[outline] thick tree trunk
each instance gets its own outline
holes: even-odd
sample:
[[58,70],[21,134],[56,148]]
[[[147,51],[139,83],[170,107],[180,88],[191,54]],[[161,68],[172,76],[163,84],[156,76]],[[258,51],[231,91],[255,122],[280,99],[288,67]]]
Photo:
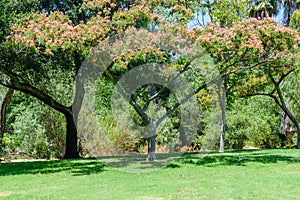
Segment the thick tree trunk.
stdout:
[[[32,96],[36,98],[57,111],[63,114],[66,118],[67,129],[66,138],[66,148],[64,158],[79,158],[79,153],[77,147],[78,142],[77,138],[77,134],[76,123],[73,114],[72,107],[68,107],[62,104],[57,101],[51,96],[42,90],[29,83],[25,82],[18,77],[18,75],[13,72],[5,70],[6,69],[1,69],[2,72],[8,76],[11,80],[11,84],[6,84],[0,83],[3,85],[10,88],[23,92]],[[77,110],[80,110],[81,105],[84,94],[81,90],[85,89],[81,86],[79,91],[76,87],[76,98],[77,104],[74,100],[73,105],[75,105]],[[81,62],[78,55],[75,61],[77,72],[80,68]],[[83,83],[79,82],[76,82],[76,86]],[[75,117],[76,119],[78,113],[75,112]]]
[[14,89],[9,88],[3,100],[1,108],[1,119],[0,136],[0,149],[2,146],[2,140],[4,136],[5,129],[6,123],[6,110],[7,106],[11,99],[13,95],[14,91]]
[[64,159],[77,158],[79,158],[78,145],[77,130],[73,114],[73,113],[70,107],[69,112],[64,113],[64,114],[66,118],[67,133],[66,134],[66,148],[65,152]]
[[150,118],[149,130],[148,147],[148,152],[147,161],[155,161],[156,159],[155,151],[156,149],[156,127],[155,122],[151,119]]
[[[74,132],[75,131],[77,132],[73,134],[76,134],[77,142],[77,150],[76,154],[74,151],[74,155],[80,155],[79,154],[82,150],[82,144],[80,141],[80,137],[78,137],[78,133],[77,126],[79,114],[83,103],[85,92],[84,81],[81,72],[78,72],[75,79],[76,83],[75,91],[75,95],[72,106],[72,114],[75,126]],[[71,144],[69,144],[69,146],[74,146]],[[72,127],[69,128],[72,129]],[[69,134],[71,134],[70,132]],[[68,135],[68,132],[67,133]],[[73,140],[72,141],[73,143]],[[66,153],[67,155],[67,152]],[[66,155],[65,156],[66,158]]]

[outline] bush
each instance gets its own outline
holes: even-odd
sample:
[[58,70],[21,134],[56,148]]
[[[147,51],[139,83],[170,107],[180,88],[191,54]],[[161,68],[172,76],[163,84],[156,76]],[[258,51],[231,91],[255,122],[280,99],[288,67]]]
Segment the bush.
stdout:
[[246,144],[247,138],[248,140],[248,136],[252,131],[252,127],[251,120],[249,117],[239,113],[234,114],[234,116],[231,112],[227,117],[227,129],[225,137],[225,148],[234,149],[242,149]]
[[34,99],[31,98],[26,101],[22,101],[21,103],[17,104],[12,103],[8,117],[12,131],[9,133],[5,133],[3,140],[3,147],[4,153],[8,155],[10,154],[14,155],[19,154],[25,155],[29,157],[39,158],[62,157],[64,151],[65,145],[65,128],[64,117],[52,109],[42,104]]
[[242,149],[245,145],[258,147],[275,148],[280,146],[279,131],[280,120],[280,116],[276,109],[280,109],[275,106],[270,107],[271,103],[269,99],[261,98],[257,97],[253,99],[240,100],[236,107],[232,110],[227,112],[227,130],[225,138],[225,142],[226,148],[234,148]]

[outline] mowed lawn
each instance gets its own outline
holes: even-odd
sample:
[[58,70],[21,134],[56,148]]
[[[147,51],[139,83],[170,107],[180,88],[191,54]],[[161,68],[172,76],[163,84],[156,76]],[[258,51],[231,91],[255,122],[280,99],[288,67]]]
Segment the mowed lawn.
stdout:
[[112,199],[116,200],[121,199],[232,199],[300,199],[300,150],[294,149],[277,149],[273,150],[258,150],[230,151],[223,154],[214,152],[208,154],[190,153],[185,154],[179,159],[159,168],[160,163],[145,163],[145,168],[153,166],[156,170],[146,173],[132,170],[133,173],[124,172],[127,167],[133,169],[131,165],[137,165],[142,169],[144,164],[131,162],[122,165],[122,170],[118,170],[117,165],[103,165],[102,160],[96,159],[61,160],[13,163],[0,163],[0,199]]

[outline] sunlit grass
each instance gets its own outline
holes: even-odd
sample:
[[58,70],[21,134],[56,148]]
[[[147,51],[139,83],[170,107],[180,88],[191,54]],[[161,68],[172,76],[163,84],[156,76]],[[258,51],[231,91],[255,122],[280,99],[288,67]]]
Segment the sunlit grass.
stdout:
[[[131,159],[125,159],[126,163],[121,164],[125,158],[112,158],[104,165],[103,160],[93,159],[88,159],[10,163],[0,163],[0,198],[7,199],[299,199],[300,195],[299,185],[300,177],[300,151],[295,149],[291,150],[280,150],[231,151],[223,154],[212,152],[208,154],[188,153],[176,161],[170,162],[167,158],[155,163],[144,162],[144,155],[131,155]],[[157,170],[149,172],[151,167]],[[147,172],[141,169],[144,165]],[[130,171],[135,173],[123,172]]]

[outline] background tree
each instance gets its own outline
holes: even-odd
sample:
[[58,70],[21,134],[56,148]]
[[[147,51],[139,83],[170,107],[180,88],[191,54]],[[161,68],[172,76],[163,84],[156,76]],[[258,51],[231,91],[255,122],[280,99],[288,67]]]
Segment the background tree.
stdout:
[[[252,6],[250,11],[254,11],[255,12],[250,12],[250,16],[254,17],[258,17],[259,16],[261,18],[270,16],[275,17],[278,23],[282,23],[286,26],[290,26],[290,20],[291,22],[292,27],[297,28],[293,23],[294,19],[298,18],[297,17],[291,18],[294,12],[296,14],[293,16],[297,16],[297,10],[295,9],[299,8],[299,2],[298,2],[294,0],[286,0],[282,1],[258,1],[253,5]],[[287,140],[290,141],[290,130],[294,129],[293,128],[292,125],[289,125],[289,118],[287,114],[282,110],[282,116],[281,123],[282,121],[280,128],[282,133],[287,135]],[[285,102],[288,108],[288,106],[289,102]]]
[[[257,71],[249,69],[264,67],[270,71],[259,72],[261,73],[260,77],[264,75],[269,75],[271,71],[274,76],[279,77],[292,68],[293,70],[293,55],[296,56],[297,52],[298,37],[298,33],[287,28],[282,27],[278,27],[274,21],[270,19],[267,19],[262,21],[253,19],[239,21],[231,28],[223,28],[213,25],[209,26],[205,29],[199,32],[199,39],[201,43],[215,59],[221,61],[219,64],[224,70],[228,70],[233,67],[244,68],[244,70],[239,71],[236,81],[246,81],[250,79],[244,76],[246,75],[256,77],[256,76],[248,72],[248,68],[252,73]],[[257,79],[258,84],[264,82],[264,79]],[[270,78],[268,83],[273,83]],[[267,62],[270,67],[266,67]],[[286,64],[285,62],[289,62],[291,64]],[[240,82],[236,85],[242,85]],[[250,80],[255,81],[252,77]],[[275,71],[277,70],[283,70],[281,71]]]
[[[202,20],[205,16],[209,16],[210,20],[209,21],[221,27],[225,27],[230,28],[236,22],[247,17],[248,16],[247,9],[247,1],[241,0],[237,0],[231,1],[201,1],[197,4],[196,4],[199,9],[198,12],[202,13]],[[233,96],[231,92],[232,85],[227,81],[230,81],[227,76],[223,76],[220,80],[219,86],[221,90],[218,93],[222,114],[222,123],[220,137],[220,146],[219,151],[224,153],[224,141],[226,129],[226,105],[232,103]],[[197,22],[199,23],[197,25],[203,26],[206,24],[201,22],[198,18]],[[219,66],[219,74],[225,73]],[[216,59],[215,58],[215,63],[223,62]],[[229,103],[225,102],[229,99]]]

